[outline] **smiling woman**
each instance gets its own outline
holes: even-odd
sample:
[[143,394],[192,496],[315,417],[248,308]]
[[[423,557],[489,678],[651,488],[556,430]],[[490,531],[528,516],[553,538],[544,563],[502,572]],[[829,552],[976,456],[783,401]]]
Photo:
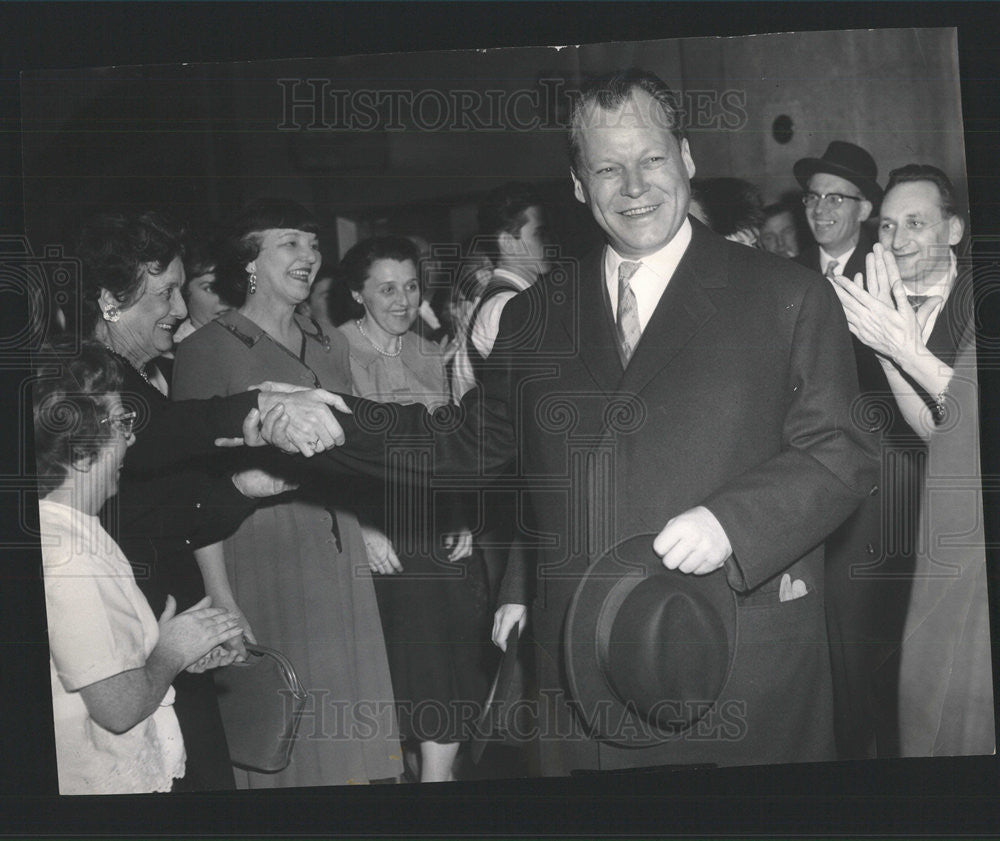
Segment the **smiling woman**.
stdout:
[[[302,484],[294,493],[259,508],[223,543],[203,548],[196,553],[207,593],[218,603],[240,614],[247,639],[278,648],[291,660],[317,714],[298,741],[289,767],[277,773],[237,772],[238,786],[248,788],[357,784],[397,776],[401,770],[389,672],[375,595],[357,517],[343,506],[355,502],[343,488],[286,472],[294,465],[269,461],[260,464]],[[236,307],[192,334],[177,348],[172,393],[176,400],[238,394],[257,382],[271,380],[347,393],[353,390],[347,339],[337,329],[326,335],[314,319],[296,313],[297,306],[307,300],[321,263],[316,219],[298,203],[263,198],[247,206],[227,227],[216,265],[219,292]],[[255,451],[235,455],[242,466],[250,466],[249,459],[268,458]]]
[[84,282],[84,316],[89,334],[138,371],[144,378],[165,393],[166,382],[156,369],[146,370],[154,359],[173,350],[173,332],[188,312],[180,291],[185,277],[183,262],[183,229],[161,214],[151,211],[135,216],[120,214],[102,214],[89,221],[80,238],[79,254],[88,270]]
[[221,662],[206,655],[239,631],[237,618],[202,602],[177,615],[175,601],[169,600],[158,622],[136,581],[128,560],[115,540],[103,529],[97,515],[116,491],[128,449],[136,442],[131,430],[135,415],[124,411],[119,392],[123,384],[123,367],[96,344],[85,343],[77,355],[63,357],[57,375],[40,378],[33,385],[35,435],[44,580],[49,632],[51,685],[60,794],[132,793],[171,790],[176,779],[185,777],[185,747],[175,708],[174,679],[184,669],[199,671]]

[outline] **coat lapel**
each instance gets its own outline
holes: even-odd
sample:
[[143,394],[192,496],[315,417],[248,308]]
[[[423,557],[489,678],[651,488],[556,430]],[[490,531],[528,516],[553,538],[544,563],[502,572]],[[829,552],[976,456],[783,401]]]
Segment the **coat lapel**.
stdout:
[[727,286],[725,249],[712,246],[710,233],[699,224],[693,223],[692,240],[643,332],[642,337],[625,372],[620,379],[618,390],[638,394],[672,359],[713,316],[717,310],[705,289]]
[[568,308],[571,316],[576,315],[577,325],[564,325],[578,344],[578,357],[602,392],[608,396],[615,391],[622,376],[622,368],[618,352],[618,344],[603,274],[603,261],[604,249],[600,248],[582,260],[576,292],[577,307]]

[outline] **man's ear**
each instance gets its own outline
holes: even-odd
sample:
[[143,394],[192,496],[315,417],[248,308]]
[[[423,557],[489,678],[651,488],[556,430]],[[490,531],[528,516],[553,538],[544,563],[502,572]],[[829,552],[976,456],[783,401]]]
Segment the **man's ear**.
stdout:
[[70,465],[72,469],[82,473],[89,473],[97,459],[97,453],[91,453],[89,454],[82,454],[75,457]]
[[964,233],[964,222],[962,218],[956,214],[948,220],[949,228],[949,235],[948,242],[949,246],[956,246],[960,241]]
[[588,204],[588,197],[586,189],[571,167],[570,172],[571,177],[574,187],[574,195],[577,200],[578,201],[584,204]]
[[870,217],[874,207],[872,203],[866,199],[859,202],[858,203],[859,222],[863,222]]
[[686,138],[682,138],[679,145],[682,160],[685,166],[689,179],[694,177],[696,173],[696,167],[690,152],[689,142]]

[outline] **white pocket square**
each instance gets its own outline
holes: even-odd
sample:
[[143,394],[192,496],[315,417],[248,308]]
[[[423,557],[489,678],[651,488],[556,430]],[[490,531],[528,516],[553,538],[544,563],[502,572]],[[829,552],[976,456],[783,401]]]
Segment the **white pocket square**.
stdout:
[[796,599],[804,596],[808,593],[805,583],[800,579],[792,580],[790,574],[785,573],[780,580],[779,591],[779,601],[784,602]]

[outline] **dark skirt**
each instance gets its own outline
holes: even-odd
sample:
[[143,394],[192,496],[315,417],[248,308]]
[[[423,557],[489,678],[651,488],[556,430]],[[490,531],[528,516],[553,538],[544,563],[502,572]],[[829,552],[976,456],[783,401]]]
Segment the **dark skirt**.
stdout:
[[489,639],[492,625],[485,569],[480,551],[475,549],[470,557],[454,563],[424,555],[400,556],[403,573],[374,576],[401,736],[410,740],[452,743],[467,740],[487,694],[487,660],[491,654]]

